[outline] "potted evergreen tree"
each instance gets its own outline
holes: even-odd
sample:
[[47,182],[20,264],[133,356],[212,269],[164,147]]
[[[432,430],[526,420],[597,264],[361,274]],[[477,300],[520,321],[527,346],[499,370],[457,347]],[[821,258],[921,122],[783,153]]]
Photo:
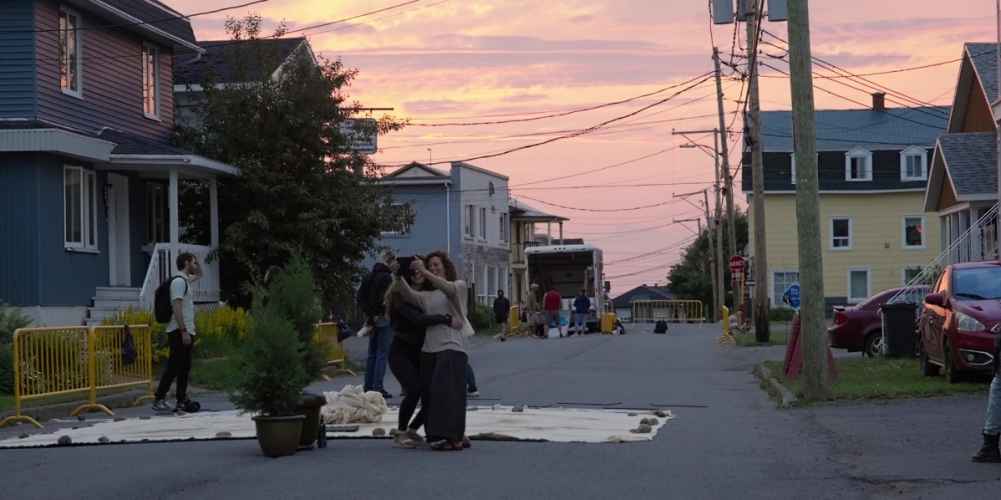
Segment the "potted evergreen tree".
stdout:
[[302,393],[309,380],[303,365],[303,348],[292,322],[282,316],[277,308],[271,305],[264,305],[262,300],[257,300],[252,312],[253,320],[248,337],[241,350],[237,360],[238,365],[237,378],[229,397],[236,407],[246,412],[253,413],[259,445],[266,456],[279,457],[294,454],[299,446],[304,418],[297,410]]

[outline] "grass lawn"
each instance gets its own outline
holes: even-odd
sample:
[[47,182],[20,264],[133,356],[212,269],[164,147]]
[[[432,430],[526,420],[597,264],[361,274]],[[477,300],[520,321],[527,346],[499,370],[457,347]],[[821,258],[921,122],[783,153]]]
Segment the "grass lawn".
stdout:
[[753,326],[747,334],[735,334],[738,347],[751,347],[773,345],[786,345],[788,342],[789,332],[791,328],[791,323],[783,322],[770,322],[770,336],[768,343],[758,343],[754,336]]
[[[838,375],[833,387],[834,400],[860,400],[914,398],[976,393],[986,393],[987,387],[983,381],[976,380],[957,384],[950,384],[942,377],[925,377],[920,373],[918,361],[911,359],[879,359],[855,358],[836,360]],[[769,361],[764,364],[772,375],[798,396],[801,394],[801,378],[794,381],[786,380],[782,372],[783,363],[779,361]]]

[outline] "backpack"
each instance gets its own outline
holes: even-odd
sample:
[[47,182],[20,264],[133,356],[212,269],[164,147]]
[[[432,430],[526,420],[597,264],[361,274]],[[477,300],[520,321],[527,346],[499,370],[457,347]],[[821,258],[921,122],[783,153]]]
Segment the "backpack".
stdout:
[[658,320],[655,324],[654,333],[661,334],[666,334],[668,330],[668,325],[666,321],[662,320]]
[[124,335],[122,349],[122,361],[123,365],[128,366],[132,365],[136,360],[138,354],[136,350],[134,339],[130,330],[130,327],[126,324],[124,327]]
[[[174,276],[163,283],[155,290],[154,309],[154,319],[159,323],[169,323],[173,314],[173,308],[171,303],[170,290],[171,285],[174,280],[179,278],[184,279],[182,276]],[[186,279],[185,282],[185,295],[188,290]]]

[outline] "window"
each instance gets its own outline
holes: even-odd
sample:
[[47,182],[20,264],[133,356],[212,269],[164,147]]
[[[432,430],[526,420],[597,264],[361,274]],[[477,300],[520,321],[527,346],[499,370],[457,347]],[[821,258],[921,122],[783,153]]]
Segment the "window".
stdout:
[[504,242],[508,242],[508,235],[509,225],[507,221],[507,214],[501,214],[499,218],[499,225],[500,223],[499,231],[500,241]]
[[471,238],[475,236],[475,207],[472,205],[467,205],[465,210],[464,231],[465,236]]
[[773,298],[772,302],[774,307],[778,307],[782,306],[782,298],[785,292],[788,288],[799,280],[798,272],[773,272]]
[[847,250],[852,248],[852,219],[844,217],[835,217],[831,219],[831,250]]
[[855,182],[862,181],[872,181],[872,156],[871,152],[861,149],[855,149],[846,153],[846,181],[851,181]]
[[796,175],[796,160],[794,152],[793,154],[790,154],[791,174],[791,184],[795,185],[797,180]]
[[923,266],[907,266],[903,268],[903,284],[906,285],[917,279],[923,270]]
[[901,181],[922,181],[927,180],[927,155],[924,148],[916,147],[910,147],[901,152],[900,156],[901,170]]
[[66,248],[90,250],[97,251],[97,200],[99,192],[97,188],[96,174],[80,167],[74,167],[66,166],[64,170],[64,240]]
[[76,13],[64,9],[59,12],[59,55],[60,87],[63,92],[78,97],[82,97],[81,86],[81,71],[82,73],[80,18]]
[[925,248],[924,233],[925,218],[922,216],[909,216],[903,218],[903,247],[906,249],[921,249]]
[[488,268],[488,276],[487,293],[488,297],[492,299],[496,297],[499,281],[498,277],[498,273],[499,269],[492,266]]
[[158,48],[148,44],[143,44],[142,51],[142,86],[143,108],[144,115],[148,118],[159,119],[159,73]]
[[166,186],[159,183],[147,183],[146,188],[146,243],[166,242],[168,238],[168,234],[166,210]]
[[865,301],[869,295],[870,284],[869,282],[870,274],[868,269],[850,269],[848,281],[848,301],[851,303],[857,303]]
[[412,206],[407,203],[394,203],[389,207],[389,219],[387,222],[387,230],[382,233],[384,235],[405,235],[409,233],[414,216],[414,212]]
[[486,208],[481,206],[479,214],[479,237],[486,240],[487,234],[486,225],[487,227]]

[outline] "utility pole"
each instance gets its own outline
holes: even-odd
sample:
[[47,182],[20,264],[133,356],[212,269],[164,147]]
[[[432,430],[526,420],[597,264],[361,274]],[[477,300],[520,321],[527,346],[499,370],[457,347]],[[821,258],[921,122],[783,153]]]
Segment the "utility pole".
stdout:
[[788,0],[788,29],[794,148],[797,161],[797,194],[796,203],[801,300],[800,319],[803,350],[804,395],[809,400],[825,400],[831,397],[831,383],[828,367],[828,342],[824,323],[823,266],[819,228],[818,181],[816,146],[815,110],[812,71],[808,0]]
[[703,190],[705,216],[707,223],[707,235],[709,247],[708,250],[710,256],[712,287],[714,291],[713,296],[713,311],[710,318],[715,322],[717,316],[720,312],[720,302],[721,296],[717,274],[718,266],[718,255],[715,254],[716,245],[715,244],[713,221],[709,209],[708,190]]
[[[724,100],[721,81],[720,59],[718,49],[713,47],[713,58],[716,72],[715,77],[717,93],[717,100],[719,119],[721,162],[727,209],[728,229],[729,236],[727,262],[736,252],[736,239],[735,220],[733,200],[732,178],[729,166],[728,131],[725,121]],[[738,307],[742,298],[735,290],[733,304]]]
[[749,80],[748,93],[748,115],[744,117],[751,151],[751,164],[753,184],[752,199],[752,219],[754,239],[754,278],[755,286],[752,304],[752,316],[754,323],[756,340],[761,343],[768,343],[770,335],[769,327],[767,290],[768,278],[765,214],[763,158],[760,136],[760,112],[757,49],[759,20],[763,13],[757,8],[760,4],[755,0],[755,8],[750,13],[747,24],[748,76]]

